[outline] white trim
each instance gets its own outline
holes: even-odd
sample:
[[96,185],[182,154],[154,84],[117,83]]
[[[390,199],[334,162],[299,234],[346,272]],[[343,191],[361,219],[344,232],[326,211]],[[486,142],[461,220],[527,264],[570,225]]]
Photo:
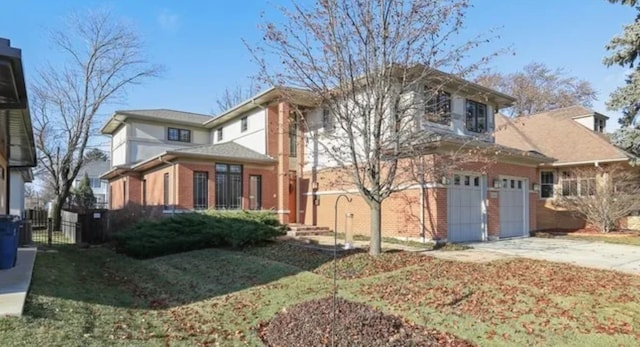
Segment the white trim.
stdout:
[[286,214],[290,213],[290,210],[276,210],[275,213],[280,214]]
[[600,160],[582,161],[578,162],[556,163],[546,163],[540,164],[541,169],[542,168],[549,167],[558,167],[571,166],[589,164],[593,164],[597,167],[599,163],[623,162],[629,161],[629,158],[620,158],[618,159],[610,159]]
[[[332,190],[324,191],[308,192],[302,193],[303,196],[324,195],[352,194],[360,194],[360,191],[357,189],[349,189],[347,190]],[[422,185],[416,184],[406,186],[398,188],[398,193],[403,191],[410,190],[418,189],[423,188],[429,189],[438,188],[448,188],[448,186],[443,184],[435,183],[427,183]],[[477,176],[477,174],[474,175]]]

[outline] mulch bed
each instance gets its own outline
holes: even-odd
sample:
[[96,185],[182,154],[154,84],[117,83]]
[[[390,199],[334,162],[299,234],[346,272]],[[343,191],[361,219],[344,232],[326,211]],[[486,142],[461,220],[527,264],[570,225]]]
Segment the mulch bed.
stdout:
[[[335,346],[386,346],[390,347],[413,346],[435,346],[466,347],[474,345],[467,341],[446,333],[415,325],[396,316],[385,314],[378,310],[363,304],[351,302],[338,297],[336,304],[337,312]],[[331,297],[302,303],[281,311],[271,321],[261,324],[258,328],[259,335],[266,345],[272,347],[325,346],[332,346],[331,336],[333,317],[333,302]]]

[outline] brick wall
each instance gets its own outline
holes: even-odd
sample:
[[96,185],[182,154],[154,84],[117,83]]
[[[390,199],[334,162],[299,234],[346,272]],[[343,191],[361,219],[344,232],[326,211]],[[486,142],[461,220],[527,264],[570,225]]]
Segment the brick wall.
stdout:
[[[370,210],[365,200],[355,192],[354,188],[347,185],[348,178],[345,173],[337,170],[322,170],[317,172],[304,172],[301,189],[305,193],[302,197],[301,208],[304,209],[303,220],[304,224],[324,226],[334,229],[334,203],[340,191],[345,190],[351,194],[352,202],[341,201],[337,220],[339,232],[344,230],[346,213],[353,213],[353,232],[368,235],[370,226]],[[422,227],[420,223],[420,189],[416,187],[394,194],[382,203],[382,229],[384,235],[417,238],[422,237]],[[527,178],[530,189],[532,183],[539,183],[535,167],[506,163],[468,163],[459,168],[460,171],[469,171],[480,172],[486,175],[489,187],[488,196],[488,232],[490,236],[498,236],[500,232],[499,207],[500,201],[500,190],[491,188],[495,179],[499,179],[500,175]],[[426,238],[445,239],[447,232],[447,189],[441,185],[425,189],[425,202],[424,223]],[[536,230],[536,209],[537,193],[528,191],[529,201],[530,229]],[[312,183],[318,181],[319,203],[314,205]]]
[[576,216],[573,212],[561,209],[553,205],[553,199],[535,199],[534,205],[536,206],[536,213],[538,222],[535,230],[564,229],[581,229],[586,227],[587,223],[583,218]]
[[173,178],[174,174],[174,170],[173,166],[165,166],[146,172],[143,177],[146,182],[146,206],[164,206],[164,175],[169,173],[169,205],[174,205],[174,197],[175,187]]
[[181,209],[194,209],[194,187],[193,182],[194,172],[206,172],[208,176],[207,193],[207,200],[208,208],[215,208],[215,163],[208,161],[210,162],[179,161],[176,165],[177,179],[176,183],[177,187],[177,199],[176,208]]

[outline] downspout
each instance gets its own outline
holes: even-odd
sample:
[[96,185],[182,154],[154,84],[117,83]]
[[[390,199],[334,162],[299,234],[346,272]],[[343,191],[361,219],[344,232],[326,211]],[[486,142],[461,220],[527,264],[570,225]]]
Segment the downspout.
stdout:
[[177,200],[177,183],[176,170],[175,163],[166,161],[167,160],[163,160],[163,155],[159,155],[159,161],[168,165],[172,165],[173,194],[173,201],[172,212],[175,216],[176,207],[177,203],[176,198]]

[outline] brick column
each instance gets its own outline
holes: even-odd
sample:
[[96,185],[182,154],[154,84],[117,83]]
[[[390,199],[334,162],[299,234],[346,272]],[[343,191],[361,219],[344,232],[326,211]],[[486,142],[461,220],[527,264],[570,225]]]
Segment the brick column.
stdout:
[[278,104],[277,139],[277,158],[278,162],[277,169],[277,180],[278,210],[279,218],[281,223],[289,223],[289,213],[291,213],[289,202],[289,131],[289,120],[290,114],[289,105],[283,101]]

